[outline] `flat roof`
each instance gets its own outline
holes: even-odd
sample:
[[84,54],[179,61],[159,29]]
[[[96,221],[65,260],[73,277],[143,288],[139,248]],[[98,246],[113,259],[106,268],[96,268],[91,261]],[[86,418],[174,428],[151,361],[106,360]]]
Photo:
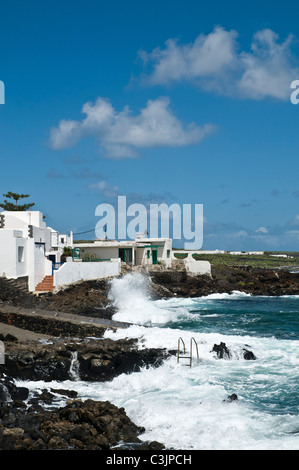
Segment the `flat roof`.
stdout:
[[150,238],[144,238],[146,239],[128,240],[121,241],[111,240],[95,240],[94,242],[84,243],[74,243],[73,246],[79,248],[84,248],[90,247],[88,248],[103,247],[121,247],[144,246],[148,245],[152,243],[162,243],[172,239]]

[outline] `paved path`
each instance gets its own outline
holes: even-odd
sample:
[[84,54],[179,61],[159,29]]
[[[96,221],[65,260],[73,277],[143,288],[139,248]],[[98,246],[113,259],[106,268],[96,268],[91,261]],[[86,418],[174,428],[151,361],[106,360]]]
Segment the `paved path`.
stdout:
[[[0,303],[0,314],[15,313],[26,316],[45,317],[50,320],[53,319],[57,320],[68,321],[72,323],[90,325],[97,327],[109,329],[126,328],[130,326],[130,323],[119,322],[107,319],[84,316],[63,312],[51,311],[35,309],[30,309],[14,306],[4,303]],[[0,321],[0,333],[4,336],[10,334],[16,337],[20,341],[38,341],[53,338],[52,336],[34,332],[16,327]]]

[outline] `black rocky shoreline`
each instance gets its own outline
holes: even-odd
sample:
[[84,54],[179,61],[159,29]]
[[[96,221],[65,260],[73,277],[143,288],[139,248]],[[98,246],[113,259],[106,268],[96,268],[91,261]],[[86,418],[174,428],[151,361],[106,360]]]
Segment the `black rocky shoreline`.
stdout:
[[[0,308],[0,331],[4,329],[4,334],[0,334],[0,339],[5,345],[5,363],[0,366],[0,450],[97,450],[124,449],[153,450],[164,449],[163,444],[156,442],[143,442],[142,437],[144,429],[135,425],[128,417],[123,408],[118,408],[108,401],[81,400],[75,390],[65,390],[62,383],[66,380],[81,380],[93,382],[109,381],[120,374],[136,372],[145,367],[158,367],[172,352],[161,349],[139,349],[137,339],[114,340],[101,337],[106,328],[102,323],[91,326],[88,322],[67,321],[67,314],[61,316],[45,311],[33,312],[4,304]],[[29,393],[29,388],[16,386],[17,380],[43,381],[46,387],[40,392]],[[54,390],[51,386],[52,381],[61,382],[62,387]],[[61,401],[67,402],[65,406],[58,406]],[[111,321],[109,328],[115,329]]]
[[[108,401],[102,402],[90,400],[81,401],[74,390],[51,389],[51,380],[62,381],[69,379],[74,361],[79,365],[80,379],[88,381],[108,381],[123,373],[129,374],[145,367],[158,367],[170,356],[176,354],[176,350],[138,348],[138,339],[111,340],[102,336],[107,329],[127,328],[127,324],[113,322],[114,307],[108,299],[109,280],[88,281],[73,285],[55,294],[44,294],[37,297],[0,278],[0,340],[5,344],[5,363],[0,366],[0,450],[104,450],[119,449],[160,450],[164,448],[163,443],[142,441],[144,429],[137,426],[129,419],[123,408],[118,408]],[[189,276],[185,270],[157,270],[149,273],[149,293],[152,298],[189,297],[198,297],[214,293],[240,291],[254,295],[299,295],[299,275],[280,270],[264,270],[248,267],[226,267],[212,269],[212,276]],[[50,386],[30,397],[27,387],[17,387],[14,382],[18,380],[42,380]],[[213,345],[219,358],[223,358],[227,353],[225,344]],[[244,359],[255,360],[254,353],[244,350]],[[60,408],[56,404],[62,397],[67,404]]]

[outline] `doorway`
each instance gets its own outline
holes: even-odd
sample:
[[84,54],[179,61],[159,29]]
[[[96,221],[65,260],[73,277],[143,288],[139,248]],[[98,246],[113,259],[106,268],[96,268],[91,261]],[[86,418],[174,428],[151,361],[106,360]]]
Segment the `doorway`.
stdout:
[[157,264],[158,260],[157,251],[157,249],[152,249],[152,262],[153,264]]
[[132,249],[130,248],[119,248],[119,259],[120,257],[122,261],[128,263],[132,263]]

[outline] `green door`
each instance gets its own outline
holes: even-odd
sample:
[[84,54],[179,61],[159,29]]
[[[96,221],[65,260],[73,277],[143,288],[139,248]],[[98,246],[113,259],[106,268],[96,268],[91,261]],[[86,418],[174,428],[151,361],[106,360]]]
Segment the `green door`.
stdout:
[[157,250],[152,250],[152,262],[153,264],[157,264],[158,259],[157,254]]

